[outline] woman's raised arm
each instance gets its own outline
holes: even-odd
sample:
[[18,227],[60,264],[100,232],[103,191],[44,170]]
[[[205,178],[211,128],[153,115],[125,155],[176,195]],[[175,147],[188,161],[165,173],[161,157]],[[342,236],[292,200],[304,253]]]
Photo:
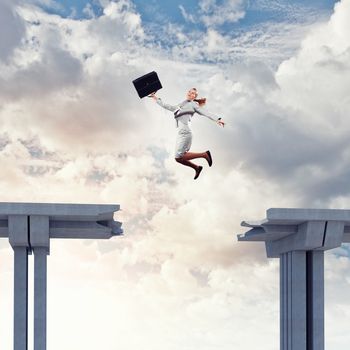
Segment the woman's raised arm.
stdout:
[[165,109],[166,109],[173,112],[177,110],[178,106],[174,106],[164,103],[160,98],[155,95],[155,93],[152,94],[148,96],[152,98],[157,102],[158,106],[159,105]]
[[194,108],[196,112],[197,113],[210,119],[214,121],[220,126],[224,127],[225,124],[223,120],[215,115],[205,110],[201,107],[199,106],[197,106]]

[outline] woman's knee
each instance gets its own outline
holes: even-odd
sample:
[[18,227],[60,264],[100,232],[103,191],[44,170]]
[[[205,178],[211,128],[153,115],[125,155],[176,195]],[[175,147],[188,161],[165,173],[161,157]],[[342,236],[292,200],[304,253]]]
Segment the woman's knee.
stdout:
[[183,158],[181,157],[177,157],[175,158],[176,162],[181,163],[183,162]]

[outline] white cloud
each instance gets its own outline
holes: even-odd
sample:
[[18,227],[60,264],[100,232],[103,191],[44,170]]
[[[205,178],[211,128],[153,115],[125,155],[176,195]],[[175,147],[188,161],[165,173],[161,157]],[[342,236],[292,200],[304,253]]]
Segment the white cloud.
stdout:
[[179,5],[179,8],[184,19],[189,22],[194,23],[196,23],[196,21],[194,17],[195,16],[187,12],[185,8],[183,7],[185,6]]
[[227,47],[227,40],[215,30],[209,29],[207,33],[206,39],[207,41],[207,48],[208,52],[212,54],[218,51],[222,51],[223,46],[224,47]]
[[210,27],[227,23],[236,22],[244,17],[245,13],[244,9],[245,1],[243,0],[226,0],[222,3],[218,4],[216,0],[199,0],[200,16],[201,20],[206,26]]
[[25,25],[23,19],[17,14],[16,7],[18,1],[1,0],[0,5],[0,30],[1,34],[0,47],[0,60],[4,60],[6,61],[12,56],[14,49],[20,45],[22,40],[25,35]]
[[299,49],[300,41],[309,32],[316,20],[312,17],[304,17],[299,18],[299,22],[290,22],[274,23],[268,22],[250,26],[244,30],[240,29],[223,31],[211,26],[204,31],[195,30],[191,31],[184,27],[170,23],[152,32],[152,37],[157,41],[161,41],[166,47],[170,46],[172,55],[175,59],[183,62],[225,64],[234,65],[238,63],[253,61],[263,62],[275,70],[281,62],[290,57]]
[[196,24],[200,23],[204,24],[206,28],[211,28],[222,25],[226,23],[232,23],[237,22],[245,16],[245,7],[247,2],[244,0],[226,0],[220,3],[215,0],[202,0],[198,2],[198,10],[194,13],[189,13],[183,5],[179,5],[180,11],[183,17],[186,22]]
[[[316,148],[309,156],[309,163],[316,165],[320,183],[315,184],[315,177],[309,189],[313,196],[324,197],[341,195],[347,192],[344,180],[348,177],[347,173],[348,165],[347,159],[348,147],[347,136],[349,128],[348,116],[350,106],[348,97],[349,85],[349,59],[350,41],[344,34],[348,29],[348,23],[343,19],[350,16],[350,8],[347,0],[337,3],[334,13],[329,22],[315,27],[303,41],[298,54],[282,63],[276,74],[276,80],[279,87],[271,96],[272,101],[286,110],[286,119],[305,135],[303,139],[309,138],[314,145],[318,145],[319,153]],[[312,143],[307,148],[312,149]],[[333,170],[329,173],[330,166]]]

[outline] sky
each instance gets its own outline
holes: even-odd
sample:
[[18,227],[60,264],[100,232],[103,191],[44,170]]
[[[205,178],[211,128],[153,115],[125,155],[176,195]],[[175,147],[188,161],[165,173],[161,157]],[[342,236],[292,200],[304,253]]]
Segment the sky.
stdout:
[[[241,220],[262,220],[270,207],[350,208],[350,142],[348,137],[350,129],[350,0],[333,1],[241,0],[158,1],[0,0],[0,160],[2,167],[0,174],[1,202],[120,203],[116,219],[123,222],[124,236],[105,241],[52,241],[48,265],[48,348],[52,350],[96,349],[209,350],[219,349],[274,350],[279,349],[279,264],[277,259],[267,259],[263,244],[238,242],[236,235],[245,231],[240,225]],[[173,159],[176,131],[172,114],[162,109],[150,99],[139,99],[131,81],[153,70],[158,73],[163,87],[157,94],[168,104],[181,103],[188,88],[195,87],[207,100],[207,109],[223,118],[227,125],[223,129],[199,115],[193,118],[193,151],[212,151],[213,168],[198,160],[205,167],[199,179],[193,180],[193,170],[179,165]],[[326,346],[327,350],[346,350],[350,341],[347,326],[350,320],[350,249],[346,245],[325,254]],[[8,242],[2,238],[0,245],[0,349],[12,349],[13,297],[13,255]],[[32,321],[28,340],[32,346]]]

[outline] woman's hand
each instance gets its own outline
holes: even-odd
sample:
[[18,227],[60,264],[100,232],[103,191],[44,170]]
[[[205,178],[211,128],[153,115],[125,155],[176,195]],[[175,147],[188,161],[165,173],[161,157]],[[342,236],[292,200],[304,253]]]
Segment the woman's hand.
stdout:
[[157,92],[154,92],[149,95],[147,96],[151,98],[153,98],[156,102],[158,98],[157,98],[155,94]]
[[224,127],[225,126],[225,122],[220,118],[219,118],[216,123],[220,126]]

